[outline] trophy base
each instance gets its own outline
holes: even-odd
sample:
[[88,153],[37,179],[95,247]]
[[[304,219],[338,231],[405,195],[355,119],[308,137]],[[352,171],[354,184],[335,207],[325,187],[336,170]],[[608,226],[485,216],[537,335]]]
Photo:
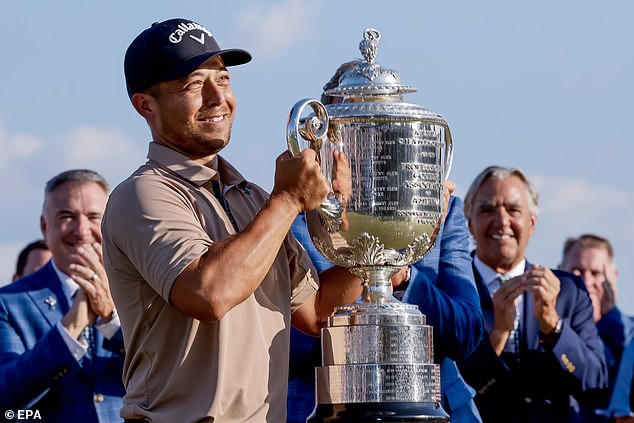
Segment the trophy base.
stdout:
[[432,402],[421,402],[417,403],[413,402],[378,402],[376,403],[357,403],[335,404],[318,404],[313,412],[307,419],[307,423],[350,423],[403,422],[448,423],[450,420],[448,415],[439,404]]

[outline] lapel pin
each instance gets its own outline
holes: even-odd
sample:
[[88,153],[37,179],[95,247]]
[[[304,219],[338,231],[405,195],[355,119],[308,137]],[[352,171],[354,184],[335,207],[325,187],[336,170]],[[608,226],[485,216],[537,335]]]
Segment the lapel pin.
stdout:
[[49,307],[50,310],[55,310],[57,302],[56,298],[52,296],[48,296],[44,301]]

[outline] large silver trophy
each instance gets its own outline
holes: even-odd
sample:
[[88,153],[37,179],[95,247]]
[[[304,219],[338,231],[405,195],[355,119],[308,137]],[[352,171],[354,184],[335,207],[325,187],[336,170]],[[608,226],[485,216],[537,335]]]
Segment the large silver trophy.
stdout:
[[442,218],[444,181],[450,170],[452,158],[452,142],[448,125],[442,116],[416,105],[402,102],[402,95],[416,91],[413,87],[402,85],[398,73],[374,63],[381,33],[369,27],[359,47],[365,60],[341,76],[337,87],[329,90],[324,94],[342,98],[342,103],[326,105],[311,99],[299,101],[291,111],[287,128],[287,139],[290,151],[296,155],[305,143],[317,152],[323,172],[332,184],[333,150],[342,151],[348,158],[351,174],[351,186],[345,198],[333,191],[317,210],[307,213],[307,224],[312,240],[323,255],[336,264],[347,268],[362,279],[363,293],[357,302],[336,308],[322,331],[322,366],[316,369],[316,407],[307,422],[446,422],[450,420],[441,406],[439,365],[433,363],[432,329],[417,306],[400,302],[392,296],[390,277],[402,267],[420,260],[434,244]]

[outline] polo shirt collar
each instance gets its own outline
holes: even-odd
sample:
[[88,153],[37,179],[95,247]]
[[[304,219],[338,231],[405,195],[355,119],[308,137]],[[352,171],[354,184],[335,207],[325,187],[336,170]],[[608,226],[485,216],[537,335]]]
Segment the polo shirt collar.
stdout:
[[226,186],[236,186],[243,190],[248,189],[248,184],[244,177],[231,165],[223,158],[218,155],[214,155],[210,166],[205,166],[170,148],[153,141],[149,143],[149,148],[147,158],[160,164],[181,177],[198,186],[203,186],[213,179],[221,179]]

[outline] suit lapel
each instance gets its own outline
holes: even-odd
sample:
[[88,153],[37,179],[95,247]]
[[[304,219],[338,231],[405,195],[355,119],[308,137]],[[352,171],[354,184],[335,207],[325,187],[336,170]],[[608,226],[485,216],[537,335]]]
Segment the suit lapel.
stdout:
[[61,283],[50,261],[50,262],[37,272],[31,282],[32,288],[27,293],[33,302],[35,307],[40,311],[51,327],[54,326],[69,309],[68,303],[65,295],[62,290]]
[[42,314],[51,326],[55,325],[60,320],[60,316],[63,316],[59,304],[59,300],[57,296],[55,296],[52,290],[47,288],[36,291],[32,291],[28,293],[32,300],[35,306]]
[[485,329],[489,334],[493,327],[494,321],[494,314],[493,309],[492,300],[489,293],[487,288],[484,284],[481,276],[472,261],[472,267],[478,293],[480,300],[481,309],[483,314]]

